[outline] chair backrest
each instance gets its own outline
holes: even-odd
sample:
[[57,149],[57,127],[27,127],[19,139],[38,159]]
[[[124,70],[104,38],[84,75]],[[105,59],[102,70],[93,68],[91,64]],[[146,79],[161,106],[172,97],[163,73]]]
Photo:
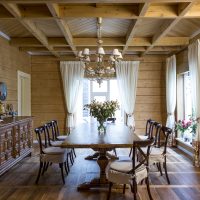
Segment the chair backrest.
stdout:
[[49,143],[50,145],[50,141],[55,141],[56,139],[56,132],[55,127],[52,121],[45,124],[45,125],[49,140]]
[[158,146],[158,138],[160,130],[162,126],[161,124],[155,121],[154,121],[152,125],[151,134],[151,135],[149,136],[154,137],[155,140],[153,145],[156,146]]
[[159,148],[163,147],[163,154],[166,154],[168,141],[170,133],[171,135],[172,133],[172,129],[164,126],[161,126],[159,129],[156,140],[157,140],[157,145],[155,146]]
[[45,126],[41,126],[37,128],[35,128],[35,130],[36,136],[38,140],[40,149],[40,153],[42,154],[43,152],[44,154],[43,149],[48,147],[49,145],[50,147],[49,143],[49,139],[47,131]]
[[148,119],[146,123],[146,128],[145,135],[149,137],[150,139],[151,136],[153,125],[155,121],[151,119]]
[[53,120],[51,121],[53,128],[54,126],[55,135],[55,139],[60,135],[59,128],[58,129],[58,124],[57,120]]
[[[149,157],[150,153],[150,149],[151,147],[154,143],[154,139],[152,136],[152,138],[145,140],[141,141],[137,141],[133,142],[133,146],[132,163],[132,172],[134,176],[136,170],[142,165],[143,165],[143,164],[147,166],[147,171],[148,169]],[[136,162],[137,156],[136,157],[136,153],[137,153],[139,152],[141,156],[140,155],[140,159],[137,160],[139,162]],[[143,147],[147,147],[148,148],[143,148]]]

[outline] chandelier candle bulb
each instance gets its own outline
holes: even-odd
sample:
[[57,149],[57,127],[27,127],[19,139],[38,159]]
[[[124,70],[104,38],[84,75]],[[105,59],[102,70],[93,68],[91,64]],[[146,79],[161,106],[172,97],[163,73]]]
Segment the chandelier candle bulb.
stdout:
[[82,51],[79,51],[78,53],[78,57],[83,58]]
[[119,53],[118,49],[114,49],[113,51],[113,55],[116,56],[120,56],[120,51]]
[[118,59],[122,60],[123,59],[122,54],[123,53],[119,52],[119,56]]
[[99,47],[98,50],[97,54],[101,55],[105,55],[105,51],[104,51],[103,47]]
[[83,52],[84,53],[82,54],[87,56],[88,55],[89,57],[89,48],[85,48]]

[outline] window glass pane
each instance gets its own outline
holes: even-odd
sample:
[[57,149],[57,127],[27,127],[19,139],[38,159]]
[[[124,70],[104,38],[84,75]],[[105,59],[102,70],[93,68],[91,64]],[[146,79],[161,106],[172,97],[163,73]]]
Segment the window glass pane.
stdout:
[[118,90],[117,81],[115,78],[114,80],[110,80],[110,100],[117,100],[119,102],[120,108],[120,109],[115,112],[116,122],[123,122],[123,118],[124,112],[121,105],[119,94]]
[[92,92],[107,92],[107,81],[103,81],[99,87],[99,84],[96,82],[98,81],[92,81]]
[[106,101],[106,96],[94,96],[94,100],[99,101],[97,102],[102,102]]
[[[85,80],[83,86],[83,94],[82,99],[83,105],[90,103],[91,101],[95,99],[96,101],[103,102],[109,100],[116,100],[119,102],[120,108],[120,109],[116,111],[115,115],[116,119],[115,123],[123,123],[124,121],[124,112],[122,108],[121,103],[119,98],[119,94],[117,85],[117,81],[116,79],[112,79],[114,80],[105,81],[104,80],[99,89],[99,84],[95,81],[93,81]],[[91,122],[91,120],[94,121],[94,119],[89,115],[89,111],[87,110],[83,110],[82,108],[82,117],[84,121]],[[90,87],[91,85],[91,89],[90,91]]]
[[184,75],[184,99],[185,115],[185,119],[189,119],[190,117],[191,114],[192,116],[192,103],[191,94],[192,96],[191,91],[191,82],[190,78],[189,73],[185,74]]

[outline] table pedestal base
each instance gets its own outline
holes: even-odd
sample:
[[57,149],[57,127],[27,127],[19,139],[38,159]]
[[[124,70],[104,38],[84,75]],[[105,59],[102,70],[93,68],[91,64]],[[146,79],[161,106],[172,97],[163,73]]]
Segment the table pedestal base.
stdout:
[[[89,182],[85,182],[85,183],[79,185],[78,187],[78,191],[83,190],[87,190],[91,188],[104,187],[108,187],[108,182],[106,178],[106,168],[109,162],[109,160],[107,156],[107,150],[105,149],[99,149],[98,152],[97,162],[100,168],[100,176],[99,178],[95,178]],[[97,156],[96,154],[95,156]]]

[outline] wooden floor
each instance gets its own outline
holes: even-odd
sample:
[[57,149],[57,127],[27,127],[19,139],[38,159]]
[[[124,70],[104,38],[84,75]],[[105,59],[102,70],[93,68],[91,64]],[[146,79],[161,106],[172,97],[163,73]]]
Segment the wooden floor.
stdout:
[[[0,200],[63,200],[106,200],[107,189],[95,190],[84,192],[78,192],[76,188],[78,184],[91,179],[98,175],[98,167],[95,161],[88,161],[84,160],[85,156],[92,152],[92,150],[85,149],[81,150],[76,149],[77,157],[74,164],[71,168],[70,174],[65,179],[67,184],[63,185],[60,174],[60,170],[58,166],[54,165],[48,169],[48,170],[40,180],[39,185],[34,184],[37,175],[39,164],[39,157],[38,153],[33,153],[33,156],[25,159],[20,163],[15,166],[7,173],[0,177]],[[191,161],[176,150],[169,149],[168,164],[169,177],[171,181],[171,185],[167,185],[166,182],[165,176],[161,177],[160,174],[153,170],[150,175],[151,183],[151,192],[154,200],[200,200],[200,168],[194,168]],[[125,200],[133,199],[129,188],[124,196],[120,190],[112,190],[111,200],[120,200],[127,199]],[[145,185],[141,185],[139,188],[139,194],[140,200],[147,200],[148,197]],[[128,151],[117,149],[118,155],[128,155]]]

